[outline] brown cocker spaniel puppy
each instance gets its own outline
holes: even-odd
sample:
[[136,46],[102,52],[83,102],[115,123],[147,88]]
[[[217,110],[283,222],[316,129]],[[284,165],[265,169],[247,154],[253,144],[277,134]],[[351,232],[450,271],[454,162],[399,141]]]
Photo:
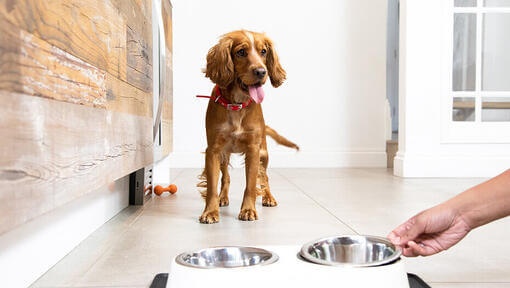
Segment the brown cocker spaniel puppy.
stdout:
[[[240,213],[238,219],[246,221],[252,221],[258,219],[255,203],[257,195],[262,195],[262,202],[264,206],[274,207],[278,204],[270,192],[267,175],[268,157],[266,135],[271,137],[280,144],[299,150],[298,146],[278,134],[272,129],[265,125],[261,105],[265,95],[262,87],[269,78],[273,87],[279,87],[286,78],[286,73],[280,64],[271,40],[263,34],[242,30],[223,35],[217,44],[209,50],[207,57],[206,77],[210,78],[216,85],[212,92],[208,106],[206,117],[206,130],[208,146],[206,150],[205,168],[202,177],[202,182],[197,186],[207,188],[202,193],[206,201],[205,209],[199,219],[201,223],[215,223],[219,221],[219,207],[229,205],[228,193],[230,181],[228,170],[229,162],[231,153],[241,153],[245,155],[246,176],[246,186]],[[218,197],[217,187],[220,169],[222,174],[221,183],[221,191]]]

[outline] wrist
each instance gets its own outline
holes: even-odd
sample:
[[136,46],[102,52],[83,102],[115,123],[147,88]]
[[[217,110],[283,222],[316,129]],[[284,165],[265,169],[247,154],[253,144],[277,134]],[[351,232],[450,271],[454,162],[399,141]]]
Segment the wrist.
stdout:
[[476,202],[466,200],[462,197],[455,197],[442,204],[448,207],[447,209],[450,209],[455,218],[466,224],[469,228],[471,230],[484,224],[478,222],[479,218],[476,211],[479,210],[475,206]]

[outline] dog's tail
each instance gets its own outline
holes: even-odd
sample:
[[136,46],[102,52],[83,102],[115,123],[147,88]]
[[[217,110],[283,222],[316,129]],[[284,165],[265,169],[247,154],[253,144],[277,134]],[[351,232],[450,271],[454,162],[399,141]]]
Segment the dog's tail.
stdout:
[[199,188],[199,191],[203,199],[205,199],[207,194],[207,180],[205,168],[202,173],[198,176],[199,182],[196,186]]
[[265,133],[273,139],[279,144],[287,147],[295,149],[298,151],[300,150],[299,146],[294,143],[290,141],[284,137],[278,134],[275,130],[268,126],[266,126],[265,129]]

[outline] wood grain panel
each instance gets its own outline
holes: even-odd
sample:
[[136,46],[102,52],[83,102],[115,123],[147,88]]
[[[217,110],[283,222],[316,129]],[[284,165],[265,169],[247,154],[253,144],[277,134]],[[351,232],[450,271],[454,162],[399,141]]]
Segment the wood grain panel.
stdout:
[[0,194],[0,234],[11,228],[109,183],[135,170],[152,163],[152,118],[142,117],[79,105],[4,91],[0,91],[0,136],[0,184],[3,188]]
[[106,107],[108,110],[127,113],[142,116],[148,117],[152,119],[153,115],[153,102],[152,93],[145,92],[129,84],[114,77],[110,74],[106,74],[106,99],[107,97]]
[[0,234],[109,183],[133,171],[152,163],[152,47],[151,0],[0,0],[0,109],[0,185],[5,188],[0,191]]
[[73,0],[58,0],[52,1],[30,0],[0,0],[0,18],[4,18],[18,27],[96,67],[109,73],[122,80],[126,80],[126,28],[125,20],[119,10],[109,1]]
[[161,122],[163,127],[161,128],[164,133],[162,133],[162,155],[168,155],[173,149],[173,103],[165,100],[163,103],[162,114],[162,118]]
[[[136,39],[133,44],[128,44],[123,49],[131,52],[126,52],[126,60],[135,68],[144,72],[144,74],[136,71],[137,76],[128,77],[123,83],[114,75],[98,68],[35,36],[21,29],[4,18],[0,16],[0,58],[2,65],[0,65],[0,89],[80,104],[110,109],[121,112],[130,113],[137,115],[152,117],[152,54],[150,45],[145,42],[145,38],[152,39],[151,32],[144,32],[144,38],[134,30],[129,29],[131,38]],[[135,15],[141,15],[141,9],[137,9]],[[135,23],[142,25],[138,22],[148,22],[148,20],[139,20]],[[142,87],[144,91],[140,91],[133,86]],[[145,7],[149,1],[142,1]],[[122,3],[131,3],[131,1],[122,1]],[[132,47],[131,51],[127,47]]]
[[106,102],[106,73],[101,70],[62,50],[17,27],[4,19],[0,18],[0,89],[74,103],[105,108]]
[[152,42],[151,1],[147,0],[141,1],[112,0],[113,5],[118,8],[120,12],[126,19],[126,51],[127,62],[126,73],[127,81],[132,85],[137,87],[146,92],[152,91]]
[[126,47],[127,45],[127,80],[128,82],[146,92],[152,91],[152,47],[134,30],[128,26],[126,34],[127,40]]
[[142,37],[146,43],[150,46],[152,46],[152,14],[151,16],[152,8],[152,0],[111,0],[113,4],[120,12],[126,19],[126,26],[133,30]]
[[173,45],[172,9],[170,1],[166,0],[162,0],[162,19],[165,32],[166,62],[165,94],[162,99],[163,103],[162,114],[162,148],[163,155],[167,155],[173,150]]

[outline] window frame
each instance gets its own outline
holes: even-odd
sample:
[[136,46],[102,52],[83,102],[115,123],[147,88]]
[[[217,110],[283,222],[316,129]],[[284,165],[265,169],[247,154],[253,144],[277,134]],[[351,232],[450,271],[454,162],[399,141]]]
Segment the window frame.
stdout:
[[[510,143],[510,121],[506,122],[482,122],[482,99],[485,97],[506,97],[510,98],[510,91],[482,91],[482,73],[483,19],[482,15],[490,13],[505,13],[510,14],[510,7],[484,7],[484,0],[477,0],[477,6],[473,7],[454,7],[454,0],[443,1],[444,8],[443,23],[444,30],[442,55],[443,63],[442,75],[441,116],[441,143]],[[453,91],[453,39],[454,17],[455,13],[476,13],[476,78],[475,91]],[[453,121],[452,113],[453,111],[453,99],[456,97],[471,97],[475,98],[475,121]]]

